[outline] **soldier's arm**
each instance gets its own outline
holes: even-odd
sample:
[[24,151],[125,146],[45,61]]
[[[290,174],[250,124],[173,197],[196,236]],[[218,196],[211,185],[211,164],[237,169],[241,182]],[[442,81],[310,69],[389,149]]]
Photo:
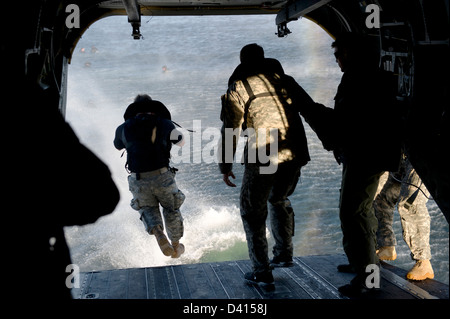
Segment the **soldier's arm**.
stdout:
[[178,130],[174,128],[171,132],[170,138],[172,143],[177,146],[181,147],[184,146],[185,142],[185,139],[183,134]]
[[296,108],[298,112],[302,112],[312,106],[315,102],[303,88],[297,83],[293,77],[286,75],[285,74],[284,79],[289,96],[293,99],[293,104]]
[[221,137],[219,141],[218,155],[219,157],[219,168],[222,174],[229,174],[232,170],[232,165],[239,137],[244,114],[243,107],[236,92],[229,90],[226,95],[222,95],[222,108],[220,117],[223,123],[221,131]]

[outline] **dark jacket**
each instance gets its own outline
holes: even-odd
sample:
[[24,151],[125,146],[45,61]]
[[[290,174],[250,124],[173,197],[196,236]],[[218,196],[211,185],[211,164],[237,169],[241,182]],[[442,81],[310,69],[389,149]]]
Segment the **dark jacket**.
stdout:
[[306,107],[302,108],[301,113],[318,135],[327,150],[333,150],[338,161],[353,165],[360,165],[371,168],[373,172],[388,171],[397,171],[401,153],[400,147],[401,115],[395,99],[395,93],[391,75],[387,72],[376,69],[354,67],[344,73],[337,90],[334,110],[319,104],[310,104]]
[[140,114],[131,118],[126,121],[116,129],[114,145],[119,150],[126,148],[127,152],[127,164],[128,168],[131,172],[138,173],[146,172],[169,166],[170,152],[172,145],[181,141],[183,137],[181,133],[177,130],[172,122],[157,115],[149,114]]

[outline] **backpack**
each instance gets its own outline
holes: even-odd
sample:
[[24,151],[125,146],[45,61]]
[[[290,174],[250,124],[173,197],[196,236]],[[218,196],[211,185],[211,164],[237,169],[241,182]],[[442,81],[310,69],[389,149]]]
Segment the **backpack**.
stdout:
[[152,164],[157,163],[167,163],[170,156],[170,148],[167,147],[167,142],[162,137],[160,132],[157,128],[160,121],[160,117],[156,115],[144,114],[140,114],[127,120],[123,128],[122,135],[122,139],[125,145],[127,153],[127,161],[125,166],[127,170],[138,173],[146,171],[153,170]]

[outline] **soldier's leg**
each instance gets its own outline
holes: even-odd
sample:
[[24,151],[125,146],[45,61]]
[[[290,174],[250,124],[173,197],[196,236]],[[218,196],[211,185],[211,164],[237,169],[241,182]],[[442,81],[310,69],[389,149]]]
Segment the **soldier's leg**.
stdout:
[[351,267],[356,273],[356,275],[349,284],[337,288],[342,294],[350,296],[368,292],[372,288],[381,288],[378,286],[370,288],[367,284],[368,274],[365,267],[379,263],[376,251],[376,236],[377,220],[374,213],[373,206],[374,197],[377,189],[379,178],[382,173],[374,174],[360,166],[353,167],[349,165],[344,164],[341,190],[340,205],[340,214],[341,226],[343,233],[343,242],[344,250],[350,263],[350,267],[342,265],[338,266],[338,270],[343,271]]
[[300,167],[296,164],[291,164],[287,165],[279,165],[275,178],[272,189],[269,196],[269,208],[272,234],[275,240],[275,244],[273,248],[274,259],[273,261],[275,265],[278,262],[288,262],[292,261],[293,251],[292,237],[294,233],[295,224],[294,219],[294,212],[287,196],[291,195],[295,189],[300,176]]
[[272,175],[264,175],[259,173],[259,167],[255,165],[247,164],[244,174],[242,184],[240,198],[240,210],[244,228],[246,235],[249,254],[253,266],[253,270],[256,274],[263,273],[270,271],[268,255],[268,247],[266,235],[267,201],[271,187]]
[[181,213],[180,208],[185,199],[185,196],[179,189],[176,193],[171,195],[173,198],[173,203],[174,203],[172,207],[163,207],[163,214],[168,236],[172,242],[178,242],[182,238],[184,233],[184,229],[183,218]]
[[[409,162],[406,171],[405,182],[402,187],[399,204],[399,212],[401,219],[404,239],[411,251],[411,257],[415,260],[420,260],[431,259],[430,240],[430,216],[426,204],[428,200],[429,193],[422,181]],[[421,191],[415,187],[407,184],[412,184],[420,187]]]
[[[423,280],[429,278],[434,278],[434,272],[430,262],[431,256],[431,252],[429,243],[430,235],[430,217],[426,205],[428,199],[429,193],[410,163],[408,162],[407,168],[401,194],[401,199],[399,203],[399,211],[401,218],[403,233],[403,238],[408,245],[411,251],[411,258],[417,262],[407,274],[407,278],[413,280]],[[422,192],[415,187],[407,184],[413,184],[420,187]]]
[[129,185],[129,189],[133,196],[130,205],[135,210],[139,211],[140,215],[140,219],[143,223],[147,232],[150,234],[153,234],[153,229],[159,225],[163,230],[163,223],[160,212],[159,207],[159,203],[157,199],[153,193],[151,188],[151,184],[148,179],[140,179],[138,180],[134,177],[131,174],[128,178]]
[[376,252],[376,238],[377,220],[374,213],[373,202],[379,179],[382,173],[376,174],[366,172],[364,168],[345,165],[343,169],[343,174],[340,201],[340,214],[341,226],[343,233],[343,246],[349,261],[357,273],[365,273],[366,266],[370,264],[375,264],[379,261]]
[[145,178],[137,180],[137,179],[130,175],[128,179],[129,183],[129,188],[133,195],[131,203],[131,207],[139,211],[141,216],[140,218],[144,225],[148,233],[155,236],[159,246],[164,255],[171,256],[175,251],[168,241],[163,231],[164,230],[163,223],[160,211],[158,199],[154,193],[153,178]]
[[[171,258],[179,258],[185,251],[185,247],[180,241],[184,234],[184,229],[183,218],[179,208],[180,208],[185,199],[185,195],[177,188],[177,193],[172,193],[173,201],[173,207],[163,207],[163,214],[168,236],[172,244],[174,251]],[[168,199],[170,200],[170,196]],[[175,189],[172,190],[175,191]]]
[[168,237],[173,243],[177,243],[183,235],[184,231],[183,219],[180,210],[180,208],[185,199],[185,196],[177,187],[173,173],[169,171],[159,176],[155,182],[155,190],[155,194],[163,209],[163,215]]
[[390,246],[396,246],[397,242],[393,228],[394,210],[399,199],[400,193],[401,183],[397,181],[391,176],[389,172],[385,172],[380,179],[380,184],[385,181],[378,195],[376,196],[373,204],[376,218],[377,217],[378,222],[377,237],[377,243],[379,248]]

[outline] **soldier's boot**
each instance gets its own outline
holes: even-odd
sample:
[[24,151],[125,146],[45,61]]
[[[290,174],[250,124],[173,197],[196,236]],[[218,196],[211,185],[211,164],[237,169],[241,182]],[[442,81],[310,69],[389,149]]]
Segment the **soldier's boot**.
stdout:
[[184,245],[178,242],[172,242],[173,250],[174,248],[174,253],[172,254],[172,258],[178,258],[185,252],[185,248]]
[[160,225],[157,226],[152,229],[152,234],[155,235],[158,244],[161,250],[165,256],[172,256],[174,253],[174,249],[170,243],[169,242]]
[[397,254],[395,248],[395,246],[384,246],[377,250],[376,252],[380,260],[387,260],[392,261],[396,259],[397,258]]
[[430,261],[427,259],[425,260],[418,260],[411,270],[406,275],[407,279],[420,281],[418,280],[424,280],[428,278],[433,279],[434,277],[434,272],[431,265]]

